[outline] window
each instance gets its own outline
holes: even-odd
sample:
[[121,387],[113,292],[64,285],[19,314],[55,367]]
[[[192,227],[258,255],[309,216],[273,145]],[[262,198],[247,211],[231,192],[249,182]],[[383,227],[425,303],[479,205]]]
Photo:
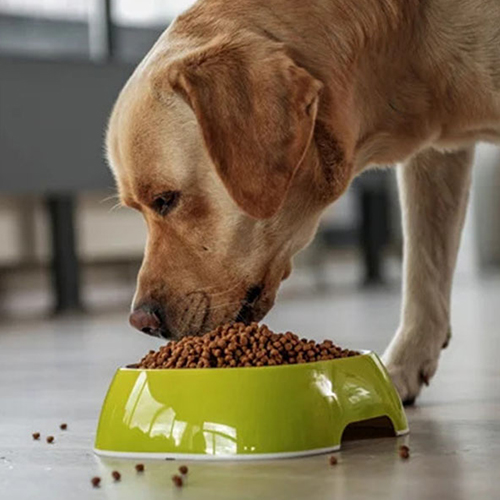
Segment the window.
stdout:
[[[193,4],[195,0],[113,0],[112,5],[113,18],[116,23],[122,25],[163,25]],[[54,19],[77,20],[85,20],[95,4],[104,0],[0,0],[0,13],[12,15]]]
[[160,24],[164,24],[164,22],[172,19],[196,2],[194,0],[142,0],[139,2],[136,0],[116,0],[113,8],[115,21],[119,24],[131,25],[142,24],[151,25]]

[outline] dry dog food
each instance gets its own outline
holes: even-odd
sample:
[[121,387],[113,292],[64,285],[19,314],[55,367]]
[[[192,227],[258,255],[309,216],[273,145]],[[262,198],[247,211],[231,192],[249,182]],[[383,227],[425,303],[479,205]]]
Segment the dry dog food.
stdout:
[[183,486],[183,480],[181,476],[177,475],[173,475],[172,477],[172,481],[176,487],[180,487],[179,488]]
[[55,438],[53,437],[55,436],[48,436],[46,439],[47,443],[51,444],[53,443]]
[[179,471],[182,475],[186,475],[188,472],[188,467],[184,465],[180,466],[178,470],[179,470]]
[[94,488],[95,488],[99,487],[101,480],[101,478],[96,476],[91,479],[91,483]]
[[144,468],[144,464],[140,463],[135,465],[135,468],[137,472],[144,472],[145,466]]
[[67,426],[68,427],[66,423],[62,423],[61,425],[60,423],[60,429],[63,430],[67,430]]
[[253,323],[248,326],[242,323],[235,323],[222,326],[200,337],[189,336],[177,341],[173,341],[162,347],[157,352],[151,351],[134,367],[146,369],[203,368],[254,367],[295,364],[355,356],[360,353],[338,347],[329,340],[319,343],[304,338],[300,339],[297,335],[290,332],[284,333],[274,333],[266,326]]
[[335,456],[331,456],[329,460],[330,465],[332,466],[337,465],[338,461],[336,457]]
[[113,479],[116,481],[120,481],[121,477],[121,475],[118,471],[114,470],[116,471],[113,471],[111,475],[112,475]]
[[410,450],[408,446],[404,445],[401,445],[399,449],[399,456],[403,459],[409,459],[410,455]]
[[39,440],[40,438],[40,433],[38,432],[36,432],[32,434],[33,439],[35,440]]

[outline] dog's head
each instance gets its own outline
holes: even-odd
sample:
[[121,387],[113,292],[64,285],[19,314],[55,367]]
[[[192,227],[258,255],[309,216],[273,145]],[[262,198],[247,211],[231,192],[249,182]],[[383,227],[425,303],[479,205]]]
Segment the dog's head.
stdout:
[[323,85],[287,55],[282,45],[239,36],[228,39],[216,39],[196,50],[177,56],[154,53],[140,66],[121,93],[110,120],[107,139],[108,154],[123,203],[142,212],[148,228],[148,239],[131,316],[131,323],[144,332],[165,337],[200,334],[224,322],[259,320],[272,308],[280,282],[290,274],[292,256],[310,241],[316,229],[321,210],[344,190],[351,177],[350,163],[344,147],[317,118]]

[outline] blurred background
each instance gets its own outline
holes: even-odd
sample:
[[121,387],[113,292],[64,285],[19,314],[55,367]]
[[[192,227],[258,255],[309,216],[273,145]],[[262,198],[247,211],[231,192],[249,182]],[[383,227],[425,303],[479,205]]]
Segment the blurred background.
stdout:
[[[78,311],[90,314],[127,310],[131,300],[145,240],[145,227],[139,215],[127,209],[116,208],[114,183],[103,159],[103,138],[107,117],[118,92],[136,65],[175,16],[191,4],[191,0],[0,0],[0,318],[36,317]],[[326,213],[314,244],[297,259],[297,269],[282,291],[282,300],[314,293],[341,293],[371,286],[399,289],[401,270],[401,235],[394,170],[377,170],[366,174],[356,181],[349,192]],[[459,263],[458,280],[476,280],[500,270],[500,151],[491,146],[480,146],[477,151],[473,193]]]

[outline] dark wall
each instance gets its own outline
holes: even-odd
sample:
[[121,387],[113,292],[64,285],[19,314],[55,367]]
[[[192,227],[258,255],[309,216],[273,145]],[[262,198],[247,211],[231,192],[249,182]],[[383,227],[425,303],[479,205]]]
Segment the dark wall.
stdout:
[[[81,22],[50,20],[13,16],[0,15],[0,52],[13,55],[30,57],[88,59],[89,55],[89,49],[88,24]],[[119,61],[137,62],[145,55],[165,28],[167,25],[155,27],[126,27],[114,26],[113,31],[115,42],[115,59]]]
[[72,191],[104,188],[114,186],[103,160],[103,142],[106,123],[114,100],[133,69],[131,65],[114,63],[110,64],[95,64],[84,61],[69,61],[65,62],[0,58],[0,191],[41,193],[59,191]]

